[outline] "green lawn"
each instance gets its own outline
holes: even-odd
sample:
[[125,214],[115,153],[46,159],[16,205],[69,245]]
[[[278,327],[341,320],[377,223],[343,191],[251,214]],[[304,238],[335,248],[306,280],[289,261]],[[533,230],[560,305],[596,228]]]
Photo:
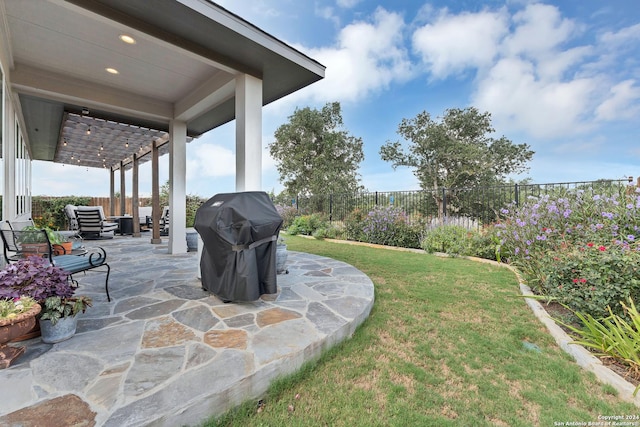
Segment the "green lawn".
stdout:
[[370,316],[353,337],[325,354],[319,361],[306,365],[299,373],[276,382],[264,398],[265,407],[257,412],[257,401],[252,401],[216,420],[210,421],[206,426],[320,426],[550,426],[568,422],[597,422],[599,415],[640,414],[638,408],[619,399],[612,388],[598,383],[593,375],[582,370],[556,344],[519,296],[517,280],[510,270],[467,260],[333,243],[296,237],[286,237],[289,250],[308,252],[344,261],[365,272],[374,281],[376,301]]

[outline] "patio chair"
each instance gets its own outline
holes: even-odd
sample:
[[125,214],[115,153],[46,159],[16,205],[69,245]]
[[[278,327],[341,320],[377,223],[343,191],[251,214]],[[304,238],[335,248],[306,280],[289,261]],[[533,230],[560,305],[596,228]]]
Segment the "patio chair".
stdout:
[[162,215],[160,219],[160,235],[166,236],[169,235],[170,222],[169,215],[169,206],[165,206],[163,209]]
[[68,230],[73,231],[78,231],[78,224],[77,220],[76,215],[77,206],[69,204],[67,204],[64,208],[64,212],[67,219],[68,229]]
[[33,256],[46,257],[52,265],[62,268],[68,275],[68,279],[77,287],[77,281],[73,278],[73,274],[84,272],[100,267],[106,267],[105,289],[108,301],[110,301],[110,297],[108,287],[108,283],[110,272],[110,267],[106,261],[106,251],[102,248],[96,248],[89,251],[84,251],[79,255],[63,254],[65,255],[56,255],[47,234],[45,230],[27,230],[15,231],[9,228],[0,229],[0,235],[3,242],[3,247],[4,259],[7,264],[14,262],[26,257]]
[[76,210],[76,217],[78,224],[78,229],[79,233],[83,238],[88,240],[93,239],[98,239],[113,238],[115,230],[118,228],[118,223],[107,222],[102,206],[78,206]]

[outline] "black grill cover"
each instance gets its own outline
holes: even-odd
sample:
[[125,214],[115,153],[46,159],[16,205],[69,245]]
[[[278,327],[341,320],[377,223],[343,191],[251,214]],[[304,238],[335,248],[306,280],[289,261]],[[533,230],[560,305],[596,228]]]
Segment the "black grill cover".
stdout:
[[204,244],[200,265],[201,271],[202,287],[226,301],[248,302],[258,300],[261,294],[277,294],[277,281],[275,261],[276,255],[276,241],[283,221],[266,192],[242,192],[236,193],[217,194],[207,201],[197,210],[195,218],[195,228],[201,237]]

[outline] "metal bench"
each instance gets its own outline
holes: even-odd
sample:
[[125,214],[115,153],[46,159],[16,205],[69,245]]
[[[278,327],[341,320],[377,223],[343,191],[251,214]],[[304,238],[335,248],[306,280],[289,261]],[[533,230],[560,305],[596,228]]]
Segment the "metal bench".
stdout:
[[77,281],[72,278],[73,274],[84,272],[95,269],[99,267],[106,267],[105,289],[108,301],[110,301],[108,283],[110,271],[110,267],[106,261],[107,256],[105,250],[99,247],[88,251],[83,251],[78,255],[68,254],[56,255],[52,245],[45,230],[27,230],[15,231],[11,229],[1,229],[0,233],[3,242],[5,263],[10,263],[29,256],[34,256],[47,257],[52,265],[62,268],[68,275],[69,280],[77,286]]

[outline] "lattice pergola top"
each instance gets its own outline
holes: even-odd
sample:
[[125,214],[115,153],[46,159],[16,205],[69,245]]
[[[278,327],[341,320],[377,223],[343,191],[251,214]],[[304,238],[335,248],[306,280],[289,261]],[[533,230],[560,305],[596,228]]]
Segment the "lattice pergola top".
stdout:
[[[151,160],[150,154],[153,142],[159,147],[159,155],[169,153],[168,136],[167,132],[106,120],[88,115],[81,115],[73,113],[65,113],[61,134],[57,146],[54,161],[60,163],[97,168],[114,169],[119,169],[121,160],[126,170],[132,168],[133,156],[136,155],[141,163]],[[191,142],[192,138],[187,138],[187,142]]]

